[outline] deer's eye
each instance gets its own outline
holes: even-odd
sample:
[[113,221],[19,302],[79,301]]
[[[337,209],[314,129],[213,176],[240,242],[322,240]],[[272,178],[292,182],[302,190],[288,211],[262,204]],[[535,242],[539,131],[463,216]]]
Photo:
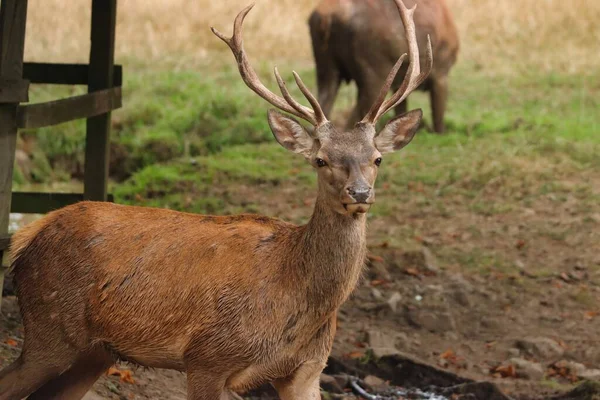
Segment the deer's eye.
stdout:
[[379,167],[380,166],[382,162],[382,158],[380,157],[378,158],[374,161],[375,165]]
[[324,160],[320,158],[317,158],[316,160],[316,164],[319,168],[327,166],[327,162]]

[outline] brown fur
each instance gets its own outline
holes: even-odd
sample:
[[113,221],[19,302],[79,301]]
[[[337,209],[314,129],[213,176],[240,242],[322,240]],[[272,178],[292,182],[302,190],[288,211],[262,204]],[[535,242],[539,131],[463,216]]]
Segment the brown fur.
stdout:
[[[393,0],[322,0],[310,17],[309,23],[317,72],[318,98],[326,115],[330,115],[341,81],[354,81],[358,88],[357,104],[347,124],[349,128],[366,114],[373,103],[388,73],[401,54],[407,52],[407,46],[400,18]],[[456,60],[459,48],[459,42],[457,30],[445,0],[404,0],[405,5],[412,7],[416,2],[418,6],[414,16],[421,57],[426,55],[427,34],[431,37],[434,60],[434,66],[429,78],[420,88],[430,92],[435,132],[444,132],[444,117],[448,88],[447,77]],[[393,89],[399,87],[406,72],[407,62],[397,76]],[[397,115],[404,113],[408,106],[404,103],[397,106]]]

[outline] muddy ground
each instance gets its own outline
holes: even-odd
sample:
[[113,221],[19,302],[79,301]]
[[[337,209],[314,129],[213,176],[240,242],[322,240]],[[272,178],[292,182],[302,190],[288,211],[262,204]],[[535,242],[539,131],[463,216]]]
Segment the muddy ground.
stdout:
[[[553,195],[541,195],[498,213],[476,212],[458,199],[446,198],[446,205],[452,212],[443,211],[435,204],[398,203],[392,215],[374,216],[370,224],[370,255],[364,278],[354,295],[340,310],[338,331],[333,351],[335,360],[367,364],[387,355],[407,356],[468,379],[492,382],[514,399],[546,399],[569,390],[585,380],[600,380],[600,350],[598,335],[600,328],[600,206],[595,200],[600,192],[597,176],[582,176],[560,182],[567,189],[559,200]],[[147,370],[123,364],[95,384],[94,393],[102,399],[185,399],[185,375],[169,371]],[[4,366],[18,355],[23,336],[15,298],[8,296],[3,299],[0,333],[0,366]],[[311,200],[298,199],[297,189],[283,185],[275,189],[291,200],[273,199],[262,205],[273,214],[292,221],[310,214]],[[247,201],[264,194],[264,187],[240,189],[240,197]],[[584,199],[568,189],[583,182],[589,187]],[[480,200],[495,198],[494,187],[482,192]],[[429,195],[416,187],[416,197]]]

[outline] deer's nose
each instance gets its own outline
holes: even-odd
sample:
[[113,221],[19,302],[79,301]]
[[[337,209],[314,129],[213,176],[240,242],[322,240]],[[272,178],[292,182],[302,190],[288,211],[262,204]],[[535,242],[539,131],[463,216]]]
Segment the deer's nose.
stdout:
[[366,203],[369,198],[371,194],[371,188],[367,186],[362,186],[358,187],[348,187],[347,190],[348,194],[358,203]]

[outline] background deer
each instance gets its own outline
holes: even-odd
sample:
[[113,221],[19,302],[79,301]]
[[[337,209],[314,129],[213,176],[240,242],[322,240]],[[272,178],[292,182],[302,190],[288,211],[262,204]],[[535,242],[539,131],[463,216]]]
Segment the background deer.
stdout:
[[366,214],[374,200],[373,187],[382,154],[400,149],[411,141],[422,118],[420,109],[390,120],[379,133],[374,129],[378,119],[424,81],[432,66],[431,46],[427,49],[425,69],[421,71],[412,12],[397,0],[409,44],[410,66],[400,87],[389,100],[384,99],[405,57],[399,58],[366,116],[350,131],[340,131],[327,120],[320,105],[295,73],[296,82],[313,108],[304,107],[291,97],[278,71],[274,70],[283,98],[273,93],[260,82],[243,49],[242,24],[252,5],[237,15],[232,39],[212,29],[232,50],[245,83],[269,103],[314,125],[311,133],[294,119],[271,109],[267,117],[276,140],[287,149],[304,156],[318,174],[317,201],[310,222],[302,227],[258,215],[204,216],[157,209],[84,202],[55,211],[16,233],[12,243],[12,267],[25,330],[25,340],[20,358],[0,373],[0,399],[79,399],[117,358],[149,367],[174,369],[187,372],[189,400],[229,399],[232,392],[242,391],[271,381],[283,400],[320,399],[319,378],[330,351],[336,327],[336,312],[357,284],[362,271],[366,250]]
[[[356,83],[358,91],[357,103],[348,120],[348,127],[353,126],[369,109],[375,100],[388,73],[400,55],[407,51],[401,22],[396,12],[394,0],[322,0],[310,17],[309,23],[317,72],[318,98],[326,116],[330,116],[339,87],[343,81]],[[456,60],[459,47],[458,33],[445,0],[420,0],[414,18],[417,29],[417,42],[422,53],[430,36],[435,61],[431,74],[419,89],[430,91],[434,131],[440,133],[445,132],[444,118],[448,93],[448,75]],[[406,68],[402,68],[391,88],[397,89],[406,73]],[[408,108],[405,100],[396,107],[396,115],[403,114]],[[405,4],[411,8],[417,0],[404,0]]]

